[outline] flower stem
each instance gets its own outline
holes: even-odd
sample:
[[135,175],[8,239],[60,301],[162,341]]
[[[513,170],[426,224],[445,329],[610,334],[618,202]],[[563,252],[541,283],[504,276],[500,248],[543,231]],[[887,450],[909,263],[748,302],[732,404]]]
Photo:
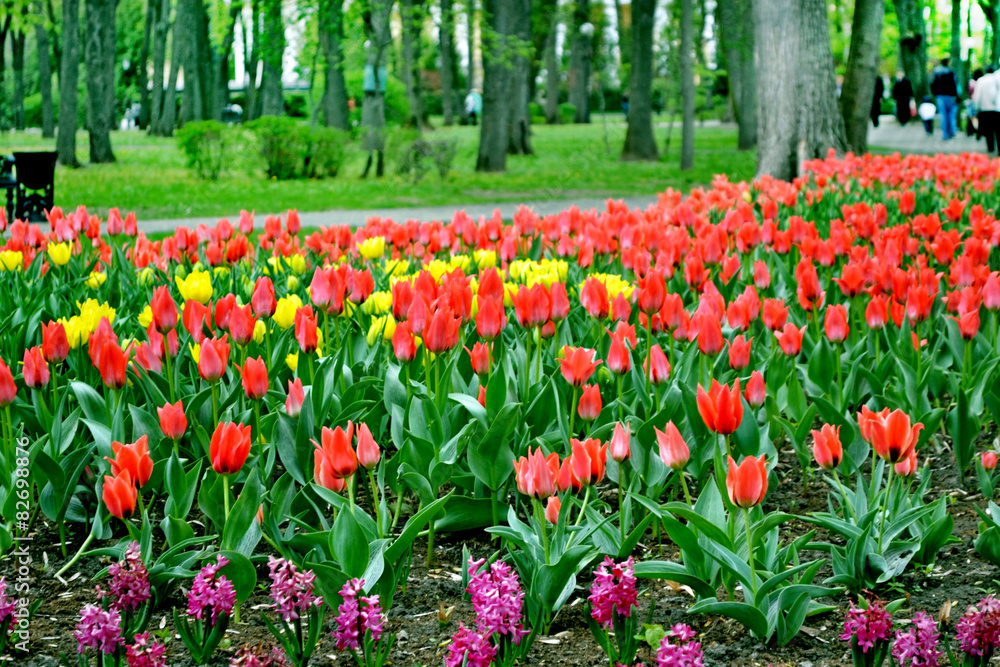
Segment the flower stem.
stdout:
[[744,513],[746,529],[748,556],[748,563],[750,567],[751,577],[751,586],[754,599],[754,603],[756,603],[757,588],[754,553],[752,539],[752,533],[750,525],[749,512],[749,508],[744,508]]
[[693,507],[691,498],[684,474],[683,470],[678,470],[677,473],[680,477],[682,487],[686,501],[689,507]]
[[845,488],[841,481],[836,467],[832,471],[836,482],[840,490],[843,504],[847,507],[851,517],[857,525],[857,518],[852,504],[847,499]]
[[223,482],[224,502],[224,516],[223,529],[228,520],[228,518],[230,507],[229,490],[228,475],[222,475]]
[[[579,388],[574,384],[573,393],[573,398],[569,408],[570,413],[569,422],[569,438],[571,439],[575,436],[574,425],[578,401],[579,403]],[[572,447],[568,441],[567,448],[569,449]]]
[[534,506],[536,517],[540,526],[543,549],[545,560],[545,564],[548,565],[550,561],[549,554],[549,547],[546,523],[547,521],[544,515],[544,511],[540,500],[533,498],[532,501]]
[[169,398],[172,404],[175,400],[174,377],[173,375],[171,358],[168,340],[169,332],[164,335],[164,360],[165,372],[167,377]]
[[379,537],[381,538],[385,536],[383,525],[378,489],[373,471],[369,469],[368,473],[372,496],[373,510],[375,514]]
[[218,406],[217,383],[212,381],[211,386],[212,403],[213,417],[213,427],[218,424]]
[[887,516],[887,511],[890,498],[894,469],[894,465],[890,462],[888,465],[888,479],[885,492],[885,496],[883,504],[883,508],[878,543],[878,552],[881,556],[883,543],[883,537],[885,532]]

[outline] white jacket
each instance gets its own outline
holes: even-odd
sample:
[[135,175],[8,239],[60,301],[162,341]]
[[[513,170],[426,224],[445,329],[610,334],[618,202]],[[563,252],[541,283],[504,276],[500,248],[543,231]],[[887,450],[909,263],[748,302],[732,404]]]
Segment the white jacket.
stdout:
[[996,111],[1000,110],[1000,80],[1000,73],[995,72],[985,75],[977,80],[973,94],[972,100],[976,107],[980,111]]

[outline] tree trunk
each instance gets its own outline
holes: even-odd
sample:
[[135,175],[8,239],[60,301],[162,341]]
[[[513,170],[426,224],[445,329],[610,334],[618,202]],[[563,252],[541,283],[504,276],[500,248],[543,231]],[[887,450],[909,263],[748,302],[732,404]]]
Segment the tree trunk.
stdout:
[[531,0],[510,0],[511,7],[510,22],[510,32],[517,47],[510,49],[509,120],[509,142],[508,153],[516,155],[530,155],[534,153],[530,141],[530,111],[531,67],[524,48],[531,45]]
[[[617,44],[619,52],[619,64],[622,66],[630,64],[632,51],[631,46],[631,38],[632,26],[626,25],[626,20],[624,14],[624,8],[621,0],[614,0],[617,39]],[[632,25],[634,26],[637,8],[632,6]]]
[[754,0],[758,71],[758,175],[768,174],[787,181],[801,174],[804,163],[811,159],[825,157],[830,147],[841,153],[846,149],[843,120],[837,108],[836,90],[825,0]]
[[263,0],[264,18],[264,41],[262,45],[264,68],[261,90],[261,115],[280,116],[284,115],[283,83],[282,78],[283,69],[282,63],[285,46],[284,27],[281,0]]
[[85,56],[88,108],[88,127],[90,139],[90,162],[96,164],[115,162],[109,134],[114,125],[116,28],[115,21],[116,0],[85,0],[87,30],[85,48]]
[[153,69],[150,109],[149,131],[152,135],[160,134],[162,129],[160,120],[164,113],[164,76],[166,56],[166,46],[170,25],[170,13],[171,9],[170,0],[153,0],[153,7],[154,11],[153,20],[154,24],[152,34]]
[[560,80],[560,64],[557,52],[557,44],[559,25],[558,9],[553,14],[551,26],[545,45],[546,92],[545,105],[545,111],[546,123],[551,125],[560,123],[559,108]]
[[[196,30],[197,59],[195,65],[198,69],[199,96],[201,103],[200,118],[204,120],[211,119],[221,119],[221,108],[217,109],[218,92],[216,81],[217,72],[216,55],[213,49],[210,34],[210,25],[207,7],[203,0],[194,0],[193,6]],[[232,26],[227,42],[232,43],[234,26]],[[224,94],[228,100],[228,87]],[[228,85],[228,79],[221,85]],[[225,67],[228,73],[228,61]]]
[[[177,113],[176,91],[179,72],[183,69],[183,63],[186,56],[185,52],[190,48],[188,42],[178,34],[183,32],[183,23],[179,16],[174,20],[172,46],[173,50],[167,86],[163,98],[163,108],[158,135],[163,136],[172,136],[176,125]],[[178,14],[182,3],[178,1]]]
[[409,104],[409,115],[408,124],[419,130],[423,130],[427,125],[424,108],[420,75],[420,38],[421,28],[424,16],[424,8],[419,0],[400,0],[400,9],[402,28],[402,59],[403,79],[406,87]]
[[874,97],[879,58],[880,44],[884,14],[884,0],[857,0],[855,4],[848,60],[840,101],[845,128],[848,148],[859,155],[867,152],[867,137]]
[[252,120],[259,116],[260,97],[257,84],[260,56],[260,0],[252,0],[251,5],[251,26],[244,25],[244,45],[250,43],[252,47],[244,50],[244,64],[247,75],[246,98],[246,107],[244,111],[244,121]]
[[961,0],[952,0],[951,15],[951,32],[950,53],[951,67],[954,72],[959,92],[965,91],[967,80],[966,69],[963,61],[961,47],[961,14],[962,4]]
[[682,146],[680,167],[682,171],[692,169],[694,162],[694,123],[696,90],[694,79],[694,35],[693,0],[681,0],[681,49],[680,58],[682,109]]
[[59,80],[59,89],[60,93],[57,144],[58,160],[63,166],[74,167],[80,166],[75,151],[75,144],[77,125],[78,81],[80,56],[79,33],[79,0],[62,0],[62,59]]
[[34,6],[36,14],[35,30],[36,48],[38,60],[42,115],[42,137],[52,139],[55,135],[54,125],[55,121],[52,93],[52,73],[51,52],[48,32],[41,5],[37,2]]
[[509,66],[512,0],[484,0],[484,18],[489,28],[483,30],[483,57],[484,73],[482,118],[476,170],[486,172],[498,172],[506,170],[506,156],[509,142],[510,92],[511,75]]
[[923,13],[924,3],[918,0],[892,0],[899,28],[900,50],[902,62],[902,68],[912,85],[915,99],[920,100],[928,93],[926,35]]
[[[474,58],[475,36],[474,32],[475,24],[476,0],[466,0],[467,10],[467,44],[468,60],[466,90],[466,95],[475,88],[475,69]],[[463,117],[466,116],[463,103],[462,110]]]
[[731,104],[739,128],[738,143],[738,150],[749,150],[757,144],[757,111],[756,66],[754,60],[754,14],[751,0],[719,0],[718,9],[721,43],[726,60]]
[[148,61],[151,48],[152,33],[160,0],[147,0],[147,7],[145,24],[139,64],[139,78],[140,112],[137,122],[137,126],[144,130],[148,128],[151,116],[149,86]]
[[326,126],[346,130],[350,128],[343,60],[342,43],[344,35],[342,0],[322,0],[320,7],[320,45],[323,51],[325,67],[325,86],[323,96],[324,122]]
[[242,10],[242,3],[235,0],[233,0],[230,8],[228,28],[222,43],[217,59],[217,67],[215,79],[215,87],[216,91],[213,117],[218,120],[222,119],[223,111],[229,103],[230,59],[235,38],[237,23]]
[[371,76],[371,86],[365,84],[361,123],[364,133],[364,146],[368,153],[368,162],[362,177],[367,177],[371,167],[373,158],[377,160],[376,176],[382,177],[384,169],[385,130],[384,77],[387,50],[392,46],[392,36],[390,28],[390,18],[394,0],[370,0],[370,10],[365,13],[366,55],[366,68],[365,79]]
[[632,0],[631,65],[629,96],[628,125],[622,156],[622,160],[658,160],[658,151],[653,128],[652,105],[653,53],[656,0]]
[[572,33],[566,37],[571,41],[569,84],[569,103],[575,107],[575,123],[590,123],[589,100],[589,89],[593,36],[593,26],[590,22],[590,0],[577,0],[573,15],[573,21],[570,28]]
[[20,29],[14,32],[12,40],[12,53],[14,84],[12,111],[13,115],[13,125],[16,130],[25,130],[25,116],[24,97],[25,93],[24,80],[24,62],[26,35],[24,31]]
[[454,42],[454,13],[452,0],[441,0],[441,20],[439,34],[440,64],[442,99],[443,122],[446,127],[454,124],[455,110],[455,82],[456,76]]
[[[180,108],[180,126],[189,122],[201,119],[201,111],[202,107],[200,73],[198,66],[197,23],[195,4],[201,0],[178,0],[176,13],[174,35],[174,49],[179,51],[181,55],[180,65],[183,72],[183,92]],[[180,39],[185,43],[178,49]]]

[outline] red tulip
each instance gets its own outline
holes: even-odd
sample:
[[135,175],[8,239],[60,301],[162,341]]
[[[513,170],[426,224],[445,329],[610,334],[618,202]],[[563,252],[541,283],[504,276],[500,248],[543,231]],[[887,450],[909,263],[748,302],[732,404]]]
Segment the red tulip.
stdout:
[[487,388],[485,385],[481,385],[478,391],[477,400],[482,407],[486,409],[486,394]]
[[375,441],[367,424],[362,422],[358,427],[357,442],[357,458],[360,465],[369,470],[373,468],[378,464],[380,457],[379,445]]
[[597,439],[588,439],[582,442],[572,437],[571,441],[572,455],[571,466],[573,474],[583,485],[591,485],[598,484],[604,477],[606,468],[607,450],[607,445],[602,445]]
[[502,301],[498,301],[491,298],[483,297],[480,293],[477,297],[478,309],[475,319],[477,332],[479,336],[486,340],[492,340],[499,336],[506,326],[507,320]]
[[17,388],[11,370],[1,358],[0,361],[0,408],[8,407],[16,398]]
[[690,450],[673,421],[667,421],[663,432],[654,427],[658,445],[660,458],[666,466],[676,470],[682,470],[690,459]]
[[816,462],[820,467],[829,470],[835,469],[840,463],[843,457],[843,451],[839,436],[840,428],[825,423],[820,430],[811,430],[814,442],[813,449],[813,455]]
[[533,287],[523,286],[513,295],[512,299],[518,321],[523,328],[530,328],[539,327],[549,320],[551,316],[551,299],[549,293],[542,284],[536,283]]
[[492,299],[493,301],[502,305],[504,298],[504,287],[502,278],[496,268],[489,268],[480,272],[477,296],[486,299]]
[[565,285],[559,282],[555,282],[550,287],[549,292],[551,304],[550,319],[557,322],[563,320],[568,316],[570,305]]
[[561,508],[561,502],[558,496],[549,496],[545,509],[545,515],[546,521],[553,525],[557,524]]
[[559,462],[557,453],[552,453],[546,458],[539,447],[533,453],[529,447],[528,457],[522,457],[513,462],[517,487],[519,492],[541,500],[557,494],[557,482],[559,475]]
[[825,332],[828,339],[834,343],[840,343],[847,339],[850,329],[848,321],[846,308],[842,305],[838,305],[827,306],[824,321]]
[[616,425],[611,439],[609,443],[609,454],[611,458],[620,463],[630,458],[630,427],[628,423],[623,425],[620,421]]
[[210,457],[214,471],[221,475],[230,475],[239,472],[245,463],[251,449],[251,426],[228,422],[218,424],[211,439],[210,446]]
[[269,383],[267,367],[259,355],[256,359],[251,358],[247,358],[243,368],[237,367],[241,372],[242,382],[246,395],[249,399],[256,400],[262,399],[266,395]]
[[41,389],[47,385],[49,380],[50,374],[47,363],[43,355],[40,347],[33,347],[25,350],[23,360],[22,376],[26,385],[31,388]]
[[321,433],[322,446],[313,441],[315,447],[314,458],[317,479],[328,480],[330,477],[344,479],[353,475],[357,468],[358,463],[357,456],[352,446],[354,431],[354,424],[349,421],[346,431],[338,425],[334,430],[323,426]]
[[589,384],[584,386],[578,406],[578,413],[580,417],[586,421],[592,421],[598,417],[603,407],[599,387],[595,384]]
[[729,359],[731,368],[735,370],[741,370],[745,368],[749,365],[752,339],[746,340],[742,334],[733,339],[729,347]]
[[115,441],[111,444],[115,459],[105,457],[111,465],[111,471],[114,476],[119,476],[123,471],[127,471],[133,481],[140,487],[144,486],[148,481],[153,471],[153,464],[148,447],[148,437],[144,434],[135,443],[125,444]]
[[958,323],[959,330],[962,338],[967,341],[974,339],[978,332],[980,327],[980,319],[978,308],[964,314],[959,317],[947,316]]
[[42,352],[45,358],[48,362],[57,363],[62,362],[68,356],[69,350],[69,345],[67,335],[64,327],[62,323],[55,321],[47,323],[42,323],[43,338],[42,347]]
[[300,378],[296,378],[288,381],[288,392],[285,404],[287,414],[292,417],[298,417],[305,399],[304,394],[304,389]]
[[346,288],[346,283],[343,277],[334,266],[324,270],[316,267],[310,286],[310,298],[318,310],[329,314],[338,314],[343,311]]
[[137,489],[127,469],[119,475],[113,477],[108,475],[105,476],[102,491],[102,499],[110,514],[122,520],[134,513],[137,497]]
[[316,350],[318,346],[318,325],[310,307],[302,307],[297,310],[294,323],[295,337],[299,345],[301,352],[305,354],[310,354]]
[[416,354],[417,350],[415,339],[410,329],[409,322],[402,322],[397,325],[392,338],[392,342],[394,353],[398,361],[405,363],[413,360]]
[[185,328],[192,337],[195,343],[200,345],[206,337],[205,331],[206,327],[211,333],[212,309],[208,306],[204,305],[194,300],[189,300],[185,302],[182,314],[182,322]]
[[148,372],[161,373],[163,366],[161,359],[154,350],[152,344],[143,342],[137,343],[133,341],[126,351],[126,355],[131,356],[133,365],[137,365]]
[[981,462],[984,469],[988,471],[992,471],[995,469],[997,462],[997,454],[993,451],[986,451],[982,453]]
[[616,375],[625,375],[631,370],[631,358],[628,347],[626,346],[624,336],[616,334],[610,334],[611,341],[606,361],[609,370]]
[[749,508],[758,505],[765,497],[768,485],[768,481],[765,456],[761,455],[758,459],[751,456],[745,458],[738,467],[732,457],[728,457],[728,472],[726,480],[727,489],[730,500],[734,505],[743,508]]
[[754,265],[754,271],[753,280],[754,284],[757,288],[762,290],[766,289],[770,286],[771,276],[766,264],[762,260],[757,260]]
[[[394,319],[401,322],[407,319],[409,309],[413,299],[413,292],[411,283],[403,279],[392,284],[391,292],[392,294],[392,310]],[[482,290],[482,284],[479,289]]]
[[227,340],[227,334],[224,334],[221,339],[215,338],[206,338],[201,344],[198,364],[199,372],[202,378],[209,382],[215,382],[224,376],[227,368],[230,351],[230,346]]
[[631,316],[631,305],[628,300],[624,297],[623,293],[620,292],[611,303],[611,319],[616,321],[627,322]]
[[252,312],[251,306],[234,307],[230,315],[229,326],[229,333],[234,343],[241,346],[246,346],[252,341],[255,327],[257,321]]
[[779,299],[764,299],[763,303],[762,318],[766,327],[772,331],[776,331],[785,327],[788,315],[788,310],[783,301]]
[[923,423],[918,423],[911,426],[911,418],[901,410],[897,409],[890,413],[885,418],[872,421],[872,444],[879,456],[888,462],[896,463],[905,458],[918,442],[919,438],[919,433],[923,428]]
[[743,415],[743,407],[741,398],[740,381],[738,377],[731,388],[727,385],[721,385],[713,379],[708,393],[699,383],[696,399],[699,412],[706,426],[710,431],[724,435],[729,435],[733,433],[739,428]]
[[428,351],[438,355],[455,347],[458,343],[461,318],[456,316],[449,305],[443,305],[435,310],[428,322],[423,334],[423,341]]
[[127,379],[126,375],[128,356],[117,343],[108,342],[101,353],[99,371],[103,382],[106,387],[116,390],[124,387]]
[[991,272],[988,277],[983,287],[983,304],[987,310],[994,312],[1000,309],[1000,275],[996,272]]
[[251,299],[251,304],[254,314],[259,318],[268,319],[273,316],[276,310],[277,304],[274,286],[270,278],[262,276],[257,279]]
[[804,335],[805,327],[799,328],[789,322],[784,325],[783,331],[775,331],[775,336],[783,353],[788,356],[794,357],[799,355],[801,351],[802,342]]
[[158,332],[165,333],[172,330],[177,326],[178,320],[178,312],[176,304],[167,286],[163,285],[155,288],[150,305],[152,316],[152,324]]
[[863,440],[870,445],[874,443],[874,423],[884,421],[890,411],[887,407],[878,413],[871,411],[867,406],[863,406],[857,416],[858,425]]
[[753,408],[759,408],[764,402],[766,394],[766,387],[763,377],[759,371],[753,371],[747,383],[745,391],[745,397],[749,405]]
[[167,438],[175,441],[180,439],[186,431],[188,424],[181,400],[179,400],[174,404],[167,403],[166,405],[157,408],[161,430]]
[[490,368],[490,352],[488,347],[480,342],[476,342],[471,350],[467,346],[465,349],[469,355],[472,369],[477,375],[484,376],[489,374]]
[[233,311],[236,307],[236,302],[235,295],[230,293],[222,297],[216,302],[214,314],[214,319],[217,326],[223,330],[228,331],[230,324],[230,319]]
[[88,339],[88,352],[95,370],[100,368],[100,357],[106,344],[109,342],[118,343],[118,338],[112,328],[110,323],[106,317],[102,317],[95,331],[91,333]]
[[605,284],[598,279],[591,276],[585,281],[580,293],[580,298],[581,304],[590,316],[597,319],[603,319],[607,317],[610,309],[609,296]]
[[179,342],[177,336],[176,329],[170,331],[165,334],[159,333],[151,323],[147,330],[151,350],[158,360],[162,360],[168,353],[171,358],[175,358],[179,350]]
[[566,381],[576,387],[582,387],[592,375],[601,362],[600,360],[595,360],[596,350],[579,347],[573,347],[567,346],[564,350],[564,356],[560,361],[561,371]]
[[644,373],[650,380],[653,385],[658,385],[667,381],[670,375],[671,367],[665,354],[660,346],[657,344],[651,348],[649,358],[649,367],[644,363]]
[[698,310],[692,319],[692,323],[697,332],[696,337],[699,349],[702,354],[713,356],[719,353],[723,349],[725,342],[723,337],[719,318],[706,310]]
[[355,270],[350,270],[346,282],[349,301],[355,304],[360,304],[367,300],[374,290],[374,280],[370,270],[366,269],[361,271]]
[[865,314],[866,322],[869,328],[876,331],[884,328],[889,318],[888,306],[883,295],[874,295],[871,299],[866,307]]
[[638,279],[636,292],[637,296],[637,306],[641,312],[650,315],[660,310],[663,305],[667,291],[663,274],[659,269],[655,269]]
[[910,450],[906,457],[902,459],[894,465],[894,469],[897,474],[903,477],[909,477],[915,474],[918,468],[918,454],[915,448]]

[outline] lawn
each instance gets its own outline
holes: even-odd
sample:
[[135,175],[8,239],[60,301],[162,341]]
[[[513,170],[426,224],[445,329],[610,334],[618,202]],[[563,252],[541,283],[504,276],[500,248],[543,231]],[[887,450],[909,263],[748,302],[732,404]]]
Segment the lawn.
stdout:
[[[357,145],[351,147],[339,177],[325,180],[268,181],[259,170],[233,169],[218,181],[199,180],[188,168],[174,140],[152,137],[137,131],[113,133],[112,142],[119,162],[112,165],[88,165],[76,170],[59,167],[56,177],[56,201],[66,208],[82,204],[102,215],[111,206],[136,213],[142,219],[237,215],[242,208],[271,213],[291,208],[308,211],[425,205],[458,205],[487,202],[654,194],[670,187],[686,190],[693,185],[710,184],[713,174],[724,173],[737,180],[753,177],[755,153],[735,151],[736,130],[728,127],[698,127],[696,134],[696,168],[682,173],[679,168],[680,129],[672,129],[670,151],[656,163],[624,163],[618,160],[627,127],[619,115],[587,126],[535,126],[533,140],[536,155],[510,157],[506,174],[482,174],[474,171],[478,139],[477,127],[440,128],[430,133],[430,138],[458,138],[458,152],[450,178],[442,182],[434,173],[417,184],[395,173],[395,165],[390,161],[385,179],[359,179],[366,156]],[[44,140],[37,134],[0,134],[0,152],[54,149],[54,140]],[[85,165],[88,155],[88,135],[82,131],[77,137],[78,157]],[[655,132],[662,153],[669,129],[659,126]]]

